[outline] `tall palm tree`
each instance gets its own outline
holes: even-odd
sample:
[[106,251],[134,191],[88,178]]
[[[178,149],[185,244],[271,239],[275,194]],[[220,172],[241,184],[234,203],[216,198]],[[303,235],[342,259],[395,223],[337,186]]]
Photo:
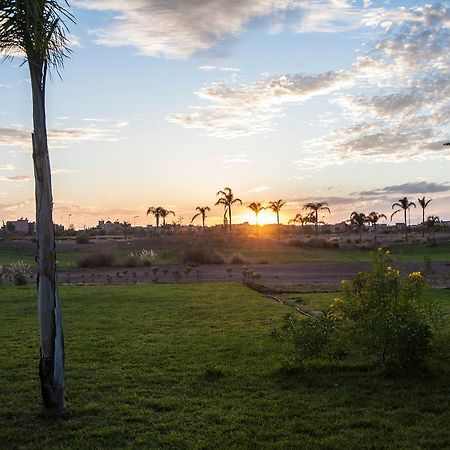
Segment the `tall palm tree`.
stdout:
[[269,208],[273,210],[272,211],[276,213],[277,217],[277,232],[278,240],[280,240],[280,225],[279,214],[282,208],[285,204],[284,200],[279,199],[278,201],[273,201],[269,203]]
[[428,205],[432,200],[433,199],[426,200],[425,196],[423,197],[418,199],[418,201],[422,209],[422,236],[425,237],[425,210]]
[[196,218],[201,216],[202,220],[202,225],[204,229],[205,227],[205,220],[207,216],[206,217],[206,212],[209,212],[210,210],[211,209],[207,206],[203,207],[197,206],[196,209],[197,213],[192,217],[191,222],[192,223]]
[[238,198],[235,198],[231,188],[225,187],[224,189],[217,192],[216,195],[221,196],[215,204],[216,205],[223,205],[224,209],[224,219],[227,218],[229,229],[229,236],[231,240],[232,226],[232,205],[237,204],[242,204],[242,200]]
[[397,202],[392,205],[392,209],[393,209],[397,207],[398,209],[394,211],[391,215],[391,222],[394,215],[403,210],[404,214],[405,235],[405,239],[408,240],[408,235],[407,216],[407,212],[410,208],[412,206],[416,207],[415,203],[413,202],[409,202],[408,198],[406,197],[402,197],[404,198],[398,200],[398,202]]
[[330,214],[331,212],[327,202],[309,202],[303,206],[303,210],[310,210],[311,212],[311,218],[314,224],[315,228],[315,234],[318,235],[318,224],[323,222],[318,220],[318,212],[320,211],[327,210]]
[[166,219],[171,213],[175,218],[175,212],[170,210],[166,210],[165,208],[161,207],[159,207],[160,212],[160,216],[163,220],[163,226],[167,225],[166,224]]
[[359,233],[359,241],[361,244],[362,238],[362,232],[366,223],[369,221],[367,216],[363,213],[359,213],[355,211],[351,213],[349,223],[358,229]]
[[374,237],[375,243],[377,240],[377,224],[380,219],[383,218],[387,220],[387,217],[383,214],[372,211],[367,217],[368,222],[373,226],[374,230]]
[[426,224],[427,228],[431,229],[432,231],[432,236],[433,242],[435,239],[435,232],[436,224],[440,222],[440,220],[439,216],[436,216],[432,215],[427,218]]
[[256,218],[256,225],[259,225],[258,220],[259,213],[263,210],[266,209],[260,202],[251,202],[247,207],[252,210],[255,214]]
[[148,215],[152,214],[155,218],[157,230],[159,229],[161,214],[161,207],[155,207],[151,206],[153,207],[149,207],[146,214]]
[[53,207],[50,164],[48,148],[45,99],[47,73],[54,68],[59,73],[65,59],[72,52],[68,49],[67,26],[64,21],[74,22],[73,16],[55,0],[0,0],[0,52],[12,58],[19,53],[23,55],[28,65],[31,83],[33,116],[32,144],[35,181],[37,258],[38,264],[38,312],[41,342],[39,370],[43,412],[57,415],[65,412],[64,385],[64,344],[56,270],[56,259],[54,229],[52,213]]

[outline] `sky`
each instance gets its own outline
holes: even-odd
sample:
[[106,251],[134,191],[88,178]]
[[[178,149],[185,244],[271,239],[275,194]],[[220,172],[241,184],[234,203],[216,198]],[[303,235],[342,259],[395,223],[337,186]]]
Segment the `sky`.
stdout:
[[[165,206],[187,225],[199,205],[212,208],[206,224],[220,223],[224,213],[216,203],[216,192],[229,185],[244,204],[234,210],[234,222],[254,221],[254,214],[245,206],[252,202],[286,201],[280,219],[286,223],[309,201],[327,201],[332,212],[323,219],[330,223],[348,219],[352,211],[385,213],[389,219],[392,204],[405,196],[416,203],[419,197],[433,198],[426,212],[450,220],[450,148],[442,145],[450,139],[450,2],[342,0],[72,0],[69,6],[77,24],[69,24],[72,55],[59,76],[53,72],[47,86],[47,115],[54,198],[54,222],[79,228],[96,225],[99,219],[146,225],[154,220],[145,214],[149,206]],[[34,189],[30,134],[32,126],[31,91],[27,68],[20,57],[0,63],[0,220],[13,220],[22,217],[34,218]],[[421,222],[422,212],[419,206],[411,211],[411,223]],[[265,211],[262,223],[275,222],[276,216]]]

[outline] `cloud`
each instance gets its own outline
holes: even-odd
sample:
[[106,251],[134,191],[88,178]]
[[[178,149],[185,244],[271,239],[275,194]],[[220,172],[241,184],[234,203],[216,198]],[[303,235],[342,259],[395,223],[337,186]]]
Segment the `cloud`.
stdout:
[[135,47],[143,54],[151,56],[161,56],[184,59],[202,51],[209,50],[231,36],[238,36],[243,30],[246,24],[254,19],[271,15],[278,11],[290,9],[295,2],[288,0],[232,0],[228,1],[218,0],[129,0],[125,2],[120,0],[79,0],[73,3],[79,7],[102,11],[114,11],[118,13],[114,18],[111,26],[93,31],[97,44],[111,46],[118,46],[129,45]]
[[318,0],[299,1],[299,5],[302,10],[301,19],[297,31],[301,33],[312,33],[310,32],[332,33],[353,30],[361,27],[361,23],[364,16],[363,10],[352,6],[349,1],[343,0],[322,1]]
[[253,188],[248,191],[250,193],[257,193],[265,191],[269,189],[269,187],[267,186],[259,186],[254,188]]
[[266,133],[273,130],[273,119],[283,114],[284,106],[289,103],[300,103],[316,95],[325,95],[348,84],[348,78],[344,72],[328,72],[323,74],[313,75],[300,74],[271,77],[247,85],[237,84],[233,81],[222,80],[200,89],[196,94],[200,99],[209,101],[211,105],[191,107],[191,112],[185,113],[175,113],[168,116],[169,122],[177,123],[187,128],[200,129],[206,134],[218,137],[231,138]]
[[202,65],[198,67],[200,70],[209,72],[219,70],[217,71],[230,72],[236,72],[236,73],[241,71],[241,69],[233,67],[220,67],[209,65]]
[[438,4],[408,9],[401,8],[388,12],[381,10],[371,16],[371,25],[383,27],[383,34],[364,55],[358,57],[348,72],[355,82],[354,88],[363,91],[358,93],[341,94],[332,101],[343,109],[344,116],[353,123],[348,128],[336,129],[327,135],[306,143],[311,149],[320,151],[324,146],[330,147],[334,158],[345,161],[369,158],[378,161],[403,161],[413,159],[421,160],[437,158],[450,158],[449,148],[442,145],[448,137],[450,113],[450,58],[450,8]]
[[370,196],[368,197],[390,194],[408,195],[417,194],[425,194],[445,192],[450,191],[450,182],[439,183],[431,182],[419,181],[421,182],[410,182],[398,185],[388,186],[381,188],[375,189],[368,191],[362,191],[355,194],[362,196]]
[[125,2],[120,0],[77,0],[73,2],[77,7],[100,11],[115,11],[112,24],[103,28],[92,30],[96,43],[109,46],[131,46],[138,49],[144,55],[186,59],[197,53],[212,49],[227,39],[234,38],[245,32],[246,26],[253,21],[263,18],[270,18],[273,22],[268,31],[277,32],[289,24],[293,32],[333,32],[354,29],[361,25],[364,10],[352,7],[352,2],[345,0],[210,0],[129,0]]
[[0,164],[0,170],[13,170],[14,168],[14,166],[9,164]]
[[31,181],[35,178],[33,176],[25,175],[16,175],[14,176],[7,176],[9,177],[2,176],[0,177],[0,181],[23,181],[28,182],[26,181]]
[[[55,129],[50,129],[48,132],[49,145],[52,147],[63,147],[72,142],[99,141],[116,141],[117,137],[111,130],[92,127],[86,128],[77,128]],[[0,127],[0,146],[17,146],[27,148],[31,148],[31,131],[19,126],[12,128],[4,128]]]

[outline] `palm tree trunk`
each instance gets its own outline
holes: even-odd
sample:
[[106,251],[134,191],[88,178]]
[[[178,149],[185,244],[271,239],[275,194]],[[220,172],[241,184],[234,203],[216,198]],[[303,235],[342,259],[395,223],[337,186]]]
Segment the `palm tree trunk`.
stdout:
[[404,215],[405,231],[405,238],[407,242],[408,240],[408,235],[407,218],[407,209],[404,209]]
[[36,233],[38,268],[38,313],[41,342],[40,353],[39,374],[41,386],[43,413],[60,414],[65,411],[64,388],[64,343],[56,273],[56,257],[53,220],[52,215],[53,202],[52,198],[51,177],[47,138],[45,107],[45,69],[42,65],[29,63],[32,88],[33,106],[33,132],[32,136],[35,183],[36,217]]
[[229,223],[229,237],[231,241],[232,229],[232,225],[231,218],[232,220],[231,204],[229,208],[228,207]]
[[279,213],[277,210],[277,228],[278,242],[280,239],[280,224],[279,217]]
[[425,235],[425,208],[423,208],[423,213],[422,230],[422,236],[424,239]]
[[315,214],[315,235],[318,236],[318,211],[316,211]]

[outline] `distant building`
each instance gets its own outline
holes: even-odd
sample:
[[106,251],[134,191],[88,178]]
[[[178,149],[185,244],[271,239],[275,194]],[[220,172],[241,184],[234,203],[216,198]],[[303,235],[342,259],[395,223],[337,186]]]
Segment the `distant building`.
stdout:
[[33,222],[29,222],[27,218],[24,219],[22,218],[14,221],[7,221],[6,224],[6,230],[12,232],[14,232],[22,234],[30,234],[34,232],[35,230],[35,223]]

